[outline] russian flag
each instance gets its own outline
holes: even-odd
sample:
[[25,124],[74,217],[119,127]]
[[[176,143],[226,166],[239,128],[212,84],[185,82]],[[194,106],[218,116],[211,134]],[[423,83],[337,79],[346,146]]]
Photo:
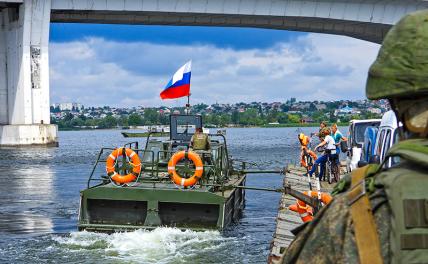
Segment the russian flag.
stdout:
[[161,99],[170,99],[182,97],[191,95],[190,94],[190,90],[191,68],[191,61],[189,61],[178,70],[173,76],[165,88],[160,94]]

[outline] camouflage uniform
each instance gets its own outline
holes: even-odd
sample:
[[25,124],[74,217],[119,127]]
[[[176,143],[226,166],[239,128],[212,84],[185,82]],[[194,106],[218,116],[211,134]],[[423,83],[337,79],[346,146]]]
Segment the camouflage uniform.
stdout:
[[[365,181],[379,241],[381,254],[384,263],[428,263],[428,201],[426,191],[428,184],[428,140],[425,133],[421,133],[413,139],[401,141],[390,149],[388,156],[400,156],[400,164],[390,169],[384,169],[382,165],[369,165],[365,175]],[[425,112],[425,116],[428,103],[428,10],[413,13],[403,18],[387,35],[380,51],[377,59],[370,69],[367,85],[367,94],[370,99],[388,98],[391,102],[396,103],[409,96],[413,96],[414,100],[422,100],[421,105]],[[351,175],[347,175],[337,185],[334,190],[334,200],[319,212],[316,216],[296,237],[285,254],[284,263],[360,263],[359,250],[357,246],[354,223],[348,196],[351,183]],[[416,202],[420,200],[422,206],[409,208],[407,201]],[[395,108],[401,121],[405,115]],[[425,132],[428,132],[428,126],[425,121]],[[405,127],[409,129],[406,118]]]
[[[350,213],[346,192],[350,186],[351,178],[348,174],[335,188],[333,193],[335,194],[333,201],[319,212],[312,222],[309,223],[298,235],[288,249],[285,258],[284,263],[359,263],[358,252],[355,241],[353,225]],[[403,143],[399,143],[388,153],[403,157],[399,166],[383,171],[376,165],[371,165],[372,174],[366,178],[366,188],[371,193],[369,197],[377,228],[381,247],[382,257],[385,263],[391,263],[393,254],[390,245],[390,235],[392,222],[391,219],[391,209],[388,203],[388,194],[384,187],[389,182],[397,180],[400,175],[415,174],[426,176],[426,172],[428,169],[428,152],[426,154],[415,152],[404,157],[401,147]],[[428,149],[428,140],[421,140],[416,144],[424,146],[427,151]],[[423,158],[417,158],[417,155],[423,155]],[[428,255],[424,260],[428,262]]]
[[193,150],[209,150],[210,148],[210,140],[208,135],[203,133],[196,133],[192,136],[191,141],[191,143]]

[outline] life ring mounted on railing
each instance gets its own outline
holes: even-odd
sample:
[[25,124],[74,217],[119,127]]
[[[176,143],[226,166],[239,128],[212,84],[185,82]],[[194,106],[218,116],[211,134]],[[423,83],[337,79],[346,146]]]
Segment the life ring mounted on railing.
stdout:
[[[142,165],[138,155],[136,152],[129,148],[121,148],[123,147],[115,149],[107,158],[106,163],[106,170],[108,175],[114,183],[125,184],[133,181],[137,179],[140,174],[142,167]],[[125,175],[120,175],[116,170],[117,159],[121,156],[126,156],[124,157],[127,161],[126,164],[122,164],[122,168],[118,169],[126,169],[131,172]]]
[[[172,156],[168,163],[168,172],[172,180],[175,184],[180,186],[187,187],[195,185],[203,175],[203,164],[202,160],[198,154],[192,151],[179,151]],[[177,173],[176,168],[176,164],[181,160],[185,158],[187,158],[193,161],[195,167],[195,171],[192,177],[186,179],[182,177]]]

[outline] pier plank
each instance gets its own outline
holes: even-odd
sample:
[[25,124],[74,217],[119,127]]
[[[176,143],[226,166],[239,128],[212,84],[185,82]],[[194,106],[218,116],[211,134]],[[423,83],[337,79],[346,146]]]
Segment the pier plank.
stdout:
[[[270,254],[268,259],[268,263],[281,263],[286,249],[294,239],[294,235],[290,231],[303,223],[297,213],[289,211],[288,206],[295,203],[296,199],[289,195],[283,194],[279,202],[278,210],[278,214],[276,218],[276,228],[271,245]],[[290,165],[288,168],[289,170],[284,178],[283,185],[290,184],[292,188],[302,192],[310,189],[306,176],[303,176],[305,172],[304,168]],[[321,182],[321,191],[326,192],[331,192],[333,186],[325,182]],[[311,179],[312,186],[316,186],[316,182],[315,179]]]

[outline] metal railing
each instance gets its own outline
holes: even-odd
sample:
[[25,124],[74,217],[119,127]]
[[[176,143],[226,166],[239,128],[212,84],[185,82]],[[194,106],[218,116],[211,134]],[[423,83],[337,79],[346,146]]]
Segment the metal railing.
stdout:
[[[103,147],[105,148],[101,148],[100,152],[98,153],[97,158],[93,166],[89,177],[87,183],[87,188],[91,187],[90,183],[93,181],[100,181],[104,182],[97,185],[99,185],[103,184],[106,181],[110,179],[103,177],[100,174],[100,178],[94,178],[94,174],[97,168],[100,163],[106,163],[107,159],[102,159],[102,155],[107,151],[111,152],[115,150],[117,148]],[[140,177],[144,170],[143,168],[149,166],[151,167],[152,171],[152,176],[154,171],[153,171],[155,164],[154,156],[154,152],[150,150],[136,149],[132,148],[132,143],[136,143],[135,142],[131,142],[124,145],[124,147],[128,146],[135,152],[136,152],[138,156],[142,152],[144,156],[145,154],[146,153],[151,153],[152,158],[150,163],[142,161],[141,162],[142,169],[141,169],[139,174],[138,177]],[[135,146],[139,147],[138,146],[138,142],[137,141]],[[96,184],[95,186],[91,186],[93,187],[97,186]]]
[[[147,150],[150,137],[152,132],[147,136],[147,140],[145,144],[145,149],[140,149],[138,141],[129,142],[123,145],[123,147],[131,149],[139,155],[141,159],[141,169],[138,178],[144,173],[146,174],[143,180],[145,183],[151,180],[160,181],[159,173],[168,172],[167,165],[163,164],[163,161],[168,162],[175,152],[170,150],[158,150],[160,151]],[[211,164],[204,164],[204,170],[206,177],[206,185],[208,186],[210,181],[217,183],[223,184],[224,181],[228,179],[233,168],[233,161],[229,158],[228,153],[226,138],[223,134],[209,134],[210,137],[215,138],[219,138],[218,144],[215,148],[217,155],[214,160],[211,156]],[[94,175],[98,167],[102,163],[106,163],[106,158],[103,154],[109,154],[116,148],[104,147],[100,151],[94,164],[87,182],[87,187],[89,188],[104,184],[112,181],[109,176],[100,175],[99,177],[95,177]],[[91,186],[94,181],[102,183]],[[180,167],[181,165],[176,166]]]

